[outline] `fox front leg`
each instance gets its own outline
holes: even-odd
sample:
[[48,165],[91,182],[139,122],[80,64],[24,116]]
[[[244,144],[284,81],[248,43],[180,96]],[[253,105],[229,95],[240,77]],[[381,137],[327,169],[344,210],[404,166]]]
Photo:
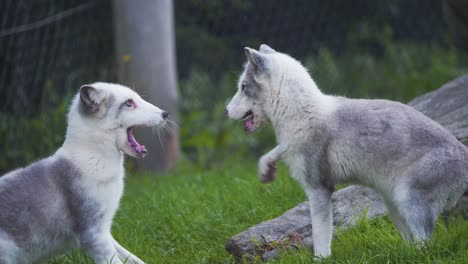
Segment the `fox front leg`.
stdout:
[[273,149],[269,152],[265,154],[260,158],[259,163],[259,178],[261,182],[265,183],[270,182],[274,180],[276,176],[276,162],[282,159],[283,157],[284,149],[280,144]]

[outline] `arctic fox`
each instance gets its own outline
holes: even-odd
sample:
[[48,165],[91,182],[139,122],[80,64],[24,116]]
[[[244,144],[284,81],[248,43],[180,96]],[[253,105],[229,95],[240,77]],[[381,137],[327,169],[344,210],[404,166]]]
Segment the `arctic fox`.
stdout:
[[80,248],[87,252],[97,264],[114,263],[145,263],[118,243],[111,235],[111,224],[124,189],[124,153],[133,157],[143,157],[148,151],[137,142],[132,132],[132,128],[138,126],[156,126],[164,124],[168,114],[160,109],[142,99],[139,95],[130,89],[121,85],[105,83],[95,83],[82,86],[72,102],[68,116],[68,124],[65,141],[55,154],[25,167],[10,172],[0,178],[0,263],[11,264],[40,262],[74,248]]
[[316,255],[325,257],[331,255],[332,225],[331,197],[335,183],[357,183],[374,188],[382,194],[394,222],[402,237],[410,241],[418,241],[431,238],[436,220],[442,210],[452,206],[468,187],[468,150],[447,130],[434,121],[409,106],[396,102],[384,100],[351,99],[326,95],[319,90],[307,71],[298,61],[263,44],[258,51],[250,48],[245,48],[247,63],[238,83],[238,90],[225,109],[225,113],[231,118],[245,120],[245,129],[251,133],[268,121],[272,124],[279,145],[259,159],[259,178],[265,182],[273,180],[276,172],[275,163],[283,158],[288,165],[292,175],[304,189],[309,199],[313,230],[314,251]]

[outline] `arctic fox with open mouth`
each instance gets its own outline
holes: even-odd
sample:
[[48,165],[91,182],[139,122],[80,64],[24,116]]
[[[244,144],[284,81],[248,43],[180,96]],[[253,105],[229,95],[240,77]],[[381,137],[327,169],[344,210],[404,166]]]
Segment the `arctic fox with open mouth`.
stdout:
[[374,188],[382,194],[394,222],[402,237],[410,241],[419,241],[431,238],[436,220],[443,210],[453,206],[468,187],[468,149],[447,130],[421,113],[406,105],[386,100],[351,99],[326,95],[320,91],[306,70],[298,61],[263,44],[258,51],[250,48],[245,48],[247,63],[238,83],[238,90],[225,109],[225,113],[232,119],[245,119],[245,130],[253,132],[268,121],[272,124],[279,145],[259,159],[259,178],[265,182],[273,180],[276,172],[275,163],[281,159],[286,161],[293,177],[300,183],[309,198],[312,222],[312,233],[315,254],[324,257],[331,255],[332,225],[331,196],[335,183],[357,183]]
[[118,208],[124,185],[124,154],[136,157],[143,157],[147,152],[144,146],[139,144],[135,138],[132,129],[138,126],[154,127],[162,125],[168,117],[167,113],[142,99],[139,95],[130,89],[121,85],[105,83],[96,83],[82,86],[72,102],[68,116],[68,124],[65,142],[53,155],[25,167],[8,173],[0,178],[0,263],[12,264],[21,263],[36,263],[45,260],[74,248],[80,248],[87,252],[97,264],[114,263],[145,263],[120,245],[111,235],[111,226],[114,215]]

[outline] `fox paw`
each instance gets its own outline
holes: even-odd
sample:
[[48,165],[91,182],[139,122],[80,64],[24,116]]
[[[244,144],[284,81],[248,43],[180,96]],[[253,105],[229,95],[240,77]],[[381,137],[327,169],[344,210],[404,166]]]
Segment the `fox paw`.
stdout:
[[276,166],[276,162],[270,160],[266,157],[262,157],[259,162],[259,178],[261,182],[265,183],[270,182],[274,180],[276,176],[276,170],[277,172]]

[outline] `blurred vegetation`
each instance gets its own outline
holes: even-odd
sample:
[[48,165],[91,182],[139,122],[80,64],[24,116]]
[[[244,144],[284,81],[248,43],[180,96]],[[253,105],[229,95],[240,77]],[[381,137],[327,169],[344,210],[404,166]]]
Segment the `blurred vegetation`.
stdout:
[[336,55],[326,48],[320,49],[317,55],[306,59],[304,63],[319,87],[326,93],[346,96],[348,97],[383,98],[405,102],[412,100],[417,96],[438,88],[445,83],[465,73],[468,65],[465,61],[466,55],[459,52],[453,47],[444,47],[434,44],[424,44],[412,42],[394,41],[392,32],[390,28],[379,29],[367,25],[362,28],[361,32],[352,34],[348,38],[348,49],[344,54]]
[[384,2],[365,0],[349,2],[339,0],[321,1],[315,0],[299,1],[294,5],[286,1],[261,0],[257,1],[236,0],[232,1],[214,1],[191,0],[175,2],[178,70],[181,80],[179,84],[182,97],[181,116],[181,144],[187,158],[202,167],[207,168],[233,154],[249,158],[257,157],[274,145],[275,139],[271,128],[266,128],[252,136],[244,133],[242,122],[229,120],[223,116],[223,108],[234,93],[244,58],[242,47],[249,46],[256,48],[262,43],[266,43],[301,60],[309,70],[319,87],[326,93],[352,97],[387,98],[406,102],[419,95],[437,88],[464,73],[463,60],[451,45],[444,22],[440,0],[427,0],[423,6],[415,2],[397,0]]
[[[393,40],[398,41],[410,41],[423,44],[432,43],[439,45],[446,45],[447,31],[440,0],[425,0],[423,5],[418,1],[392,0],[383,1],[365,0],[346,1],[340,0],[298,0],[294,1],[272,0],[220,0],[216,1],[200,0],[175,1],[175,17],[178,75],[185,80],[193,67],[217,75],[242,63],[243,57],[240,52],[244,46],[257,47],[262,43],[266,43],[279,50],[299,58],[303,58],[315,54],[325,46],[334,54],[346,53],[349,48],[349,35],[360,37],[370,25],[380,30],[388,26],[393,32]],[[367,49],[378,56],[378,51],[372,46],[361,46],[360,49]]]
[[0,174],[10,169],[26,165],[31,162],[52,154],[63,142],[66,129],[66,114],[70,100],[66,99],[54,109],[48,111],[47,118],[43,115],[30,118],[24,117],[12,117],[11,115],[0,112],[0,136],[1,142],[0,151],[3,155],[0,159]]

